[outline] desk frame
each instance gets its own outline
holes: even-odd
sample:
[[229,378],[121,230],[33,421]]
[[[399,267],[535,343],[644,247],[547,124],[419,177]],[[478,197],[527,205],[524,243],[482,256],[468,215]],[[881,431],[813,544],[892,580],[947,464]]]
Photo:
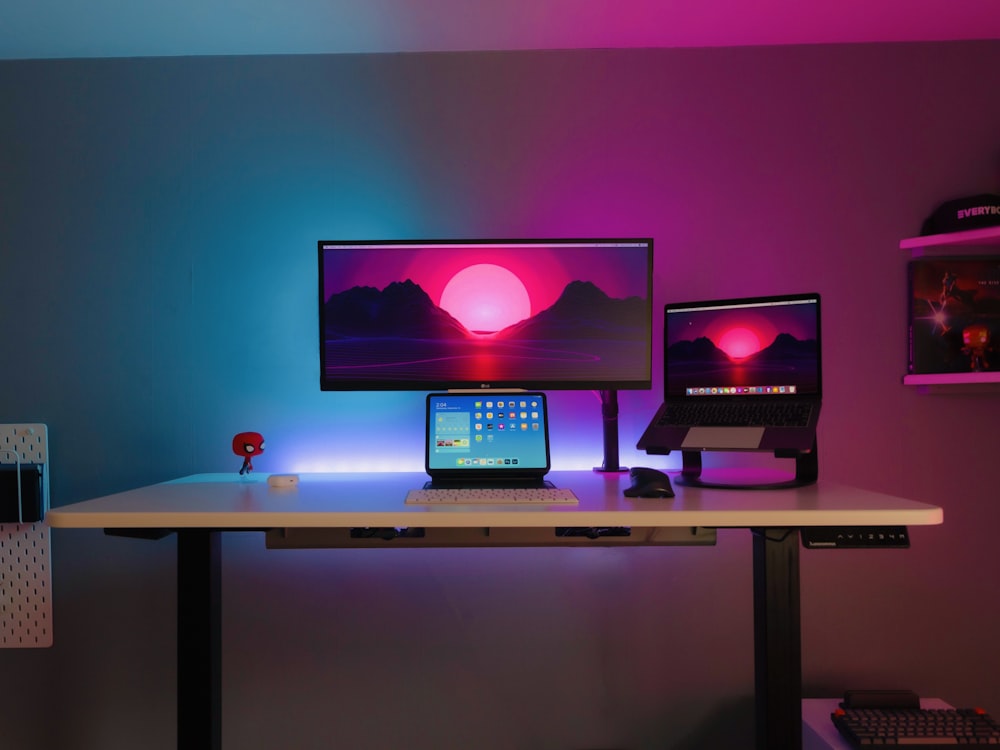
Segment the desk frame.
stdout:
[[[400,507],[407,486],[416,486],[416,475],[393,475],[371,498],[372,478],[345,479],[340,475],[300,486],[294,494],[271,494],[261,480],[250,486],[219,475],[203,475],[109,496],[50,511],[48,520],[55,527],[104,528],[107,534],[151,538],[177,533],[177,723],[179,749],[197,746],[215,750],[222,749],[221,576],[223,533],[241,531],[293,536],[300,531],[332,539],[315,546],[347,547],[522,546],[621,546],[714,543],[714,528],[744,528],[753,535],[753,596],[756,747],[760,750],[802,750],[799,528],[809,526],[931,525],[943,522],[943,512],[936,506],[837,485],[744,493],[720,489],[678,488],[676,500],[625,500],[620,493],[628,480],[589,472],[564,472],[553,481],[576,490],[581,505],[529,511],[489,508],[464,513],[430,512],[423,508]],[[557,539],[553,530],[563,527],[595,528],[625,526],[644,532],[636,539],[610,537]],[[351,528],[389,528],[390,523],[401,528],[427,527],[427,539],[355,539],[348,533]]]
[[800,589],[799,580],[799,534],[797,529],[753,528],[753,582],[756,749],[763,750],[774,748],[802,750]]
[[177,533],[177,586],[177,712],[178,748],[203,747],[220,750],[222,745],[221,698],[222,694],[221,531],[185,528]]
[[[800,593],[799,584],[799,530],[783,528],[753,528],[753,586],[756,749],[761,750],[802,750]],[[177,692],[178,748],[205,747],[214,750],[222,749],[221,699],[222,695],[221,531],[206,529],[177,529],[177,631]]]

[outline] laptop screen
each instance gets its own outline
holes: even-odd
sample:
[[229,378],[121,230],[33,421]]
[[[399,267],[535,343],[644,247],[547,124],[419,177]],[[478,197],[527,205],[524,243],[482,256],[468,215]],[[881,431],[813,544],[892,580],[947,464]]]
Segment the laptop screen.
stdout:
[[427,396],[426,470],[434,478],[517,478],[540,477],[550,469],[546,399],[542,392],[478,392],[474,393],[432,393]]
[[807,294],[672,304],[665,305],[664,341],[665,355],[664,381],[665,399],[715,397],[784,398],[798,396],[821,397],[820,297],[816,294]]

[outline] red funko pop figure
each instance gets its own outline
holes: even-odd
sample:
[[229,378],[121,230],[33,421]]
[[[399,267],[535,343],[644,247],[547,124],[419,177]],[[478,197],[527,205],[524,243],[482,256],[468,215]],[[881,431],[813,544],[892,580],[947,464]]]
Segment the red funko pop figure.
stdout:
[[236,455],[244,457],[243,463],[239,473],[241,475],[248,474],[253,471],[253,467],[252,460],[253,456],[260,454],[264,452],[265,444],[263,436],[259,433],[255,432],[241,432],[234,436],[232,444],[233,451]]
[[961,351],[970,357],[970,369],[975,372],[989,370],[989,363],[986,358],[986,353],[992,350],[990,329],[986,325],[974,324],[963,329],[963,340],[964,346]]

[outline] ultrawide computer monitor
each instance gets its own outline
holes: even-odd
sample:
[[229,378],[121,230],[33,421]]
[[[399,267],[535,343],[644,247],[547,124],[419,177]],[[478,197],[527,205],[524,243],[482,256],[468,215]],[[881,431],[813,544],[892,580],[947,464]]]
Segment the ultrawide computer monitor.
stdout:
[[541,240],[319,241],[320,380],[322,390],[567,389],[640,389],[651,388],[652,288],[652,239],[545,239]]

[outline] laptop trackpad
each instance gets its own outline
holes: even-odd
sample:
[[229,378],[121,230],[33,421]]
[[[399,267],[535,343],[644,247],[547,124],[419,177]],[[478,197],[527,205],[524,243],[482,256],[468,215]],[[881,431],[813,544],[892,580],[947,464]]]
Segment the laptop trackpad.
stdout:
[[755,449],[759,446],[765,430],[761,427],[691,427],[682,443],[682,448],[746,449]]

